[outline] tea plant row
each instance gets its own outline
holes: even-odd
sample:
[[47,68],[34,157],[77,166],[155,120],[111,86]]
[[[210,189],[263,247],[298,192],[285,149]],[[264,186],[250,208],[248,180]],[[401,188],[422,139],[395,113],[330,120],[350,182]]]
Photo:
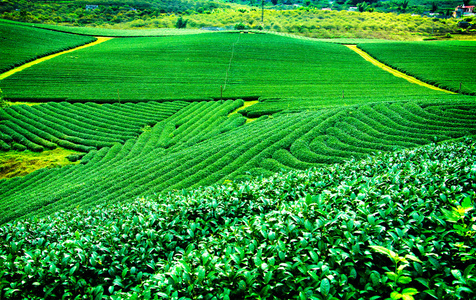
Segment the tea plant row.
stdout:
[[476,95],[476,79],[474,78],[476,59],[476,42],[472,41],[438,41],[436,42],[407,42],[385,43],[367,43],[357,45],[362,49],[377,59],[390,66],[426,82],[454,92],[472,95]]
[[[233,182],[139,199],[131,197],[121,204],[110,203],[83,209],[69,209],[41,218],[19,220],[0,226],[0,296],[4,299],[74,298],[80,296],[96,299],[166,298],[239,299],[383,299],[405,295],[405,298],[468,299],[476,298],[474,225],[475,213],[476,156],[474,140],[466,140],[398,151],[347,162],[343,164],[277,174],[267,178],[260,177],[241,183]],[[86,166],[99,163],[99,156],[95,156]],[[124,154],[119,148],[114,158],[124,159]]]
[[0,73],[4,72],[31,61],[41,57],[89,43],[97,39],[93,37],[82,36],[50,31],[29,26],[23,26],[16,23],[15,24],[0,20],[0,38],[2,42],[0,49]]
[[[161,174],[165,176],[176,176],[182,169],[174,169],[175,165],[198,154],[188,148],[195,143],[199,143],[204,139],[219,135],[245,123],[245,118],[239,115],[227,118],[228,114],[243,104],[242,100],[232,101],[219,102],[198,102],[190,104],[166,120],[159,123],[147,130],[137,138],[128,140],[123,144],[114,142],[112,147],[103,147],[98,150],[92,150],[81,159],[82,165],[65,167],[60,169],[42,170],[30,174],[24,177],[0,181],[0,192],[2,199],[0,205],[7,213],[1,215],[1,222],[30,213],[34,213],[38,210],[42,210],[46,213],[51,209],[56,212],[59,207],[82,205],[97,201],[120,201],[126,199],[132,195],[136,196],[150,191],[152,183],[156,183]],[[26,189],[31,191],[37,196],[28,197],[26,206],[19,205],[22,200],[26,199]],[[176,106],[181,103],[175,102],[155,105],[171,105]],[[46,203],[55,203],[51,206],[45,206]],[[134,104],[133,107],[139,106],[147,104]]]
[[23,150],[27,149],[40,152],[46,148],[53,149],[59,146],[69,149],[86,152],[103,147],[111,146],[115,143],[123,143],[128,139],[137,137],[145,126],[152,126],[188,105],[188,103],[178,101],[171,103],[150,102],[135,104],[130,104],[100,105],[92,103],[81,104],[59,103],[51,103],[33,106],[21,105],[14,105],[0,111],[0,150],[7,151],[11,149],[16,150]]
[[425,101],[418,103],[414,102],[359,105],[353,108],[342,109],[296,140],[287,148],[285,147],[275,152],[269,157],[260,162],[260,166],[271,171],[277,171],[283,168],[288,169],[305,169],[317,164],[328,163],[338,163],[351,158],[361,158],[380,151],[393,151],[397,149],[414,147],[425,144],[468,135],[474,135],[476,131],[474,124],[474,113],[472,99],[458,101],[454,98],[452,103],[444,102],[445,103]]
[[271,175],[281,170],[305,169],[326,164],[340,163],[355,158],[363,158],[382,151],[387,152],[475,134],[473,99],[455,98],[453,102],[402,102],[361,105],[310,112],[283,114],[270,117],[264,116],[244,126],[245,118],[238,114],[227,117],[228,113],[244,104],[241,100],[233,101],[192,103],[143,133],[136,139],[130,139],[123,143],[91,151],[81,159],[81,165],[35,172],[22,178],[0,181],[0,209],[8,213],[2,215],[1,223],[26,215],[47,215],[62,209],[67,210],[77,206],[84,207],[99,203],[119,202],[142,195],[165,193],[186,188],[195,188],[234,179],[244,180],[256,175]]

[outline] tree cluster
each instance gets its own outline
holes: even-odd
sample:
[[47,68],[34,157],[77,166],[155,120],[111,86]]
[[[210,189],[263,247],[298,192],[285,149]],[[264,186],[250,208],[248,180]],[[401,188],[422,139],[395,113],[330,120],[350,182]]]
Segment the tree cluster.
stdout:
[[93,24],[98,25],[123,23],[141,19],[143,20],[157,17],[164,14],[180,14],[209,13],[215,9],[221,7],[226,5],[215,2],[207,1],[194,1],[186,0],[182,1],[162,0],[157,1],[143,0],[127,0],[123,1],[109,0],[101,0],[97,1],[91,0],[62,3],[50,2],[46,3],[35,0],[31,1],[19,0],[21,1],[5,0],[0,3],[0,17],[6,19],[18,21],[37,23],[69,23],[77,25],[84,25]]

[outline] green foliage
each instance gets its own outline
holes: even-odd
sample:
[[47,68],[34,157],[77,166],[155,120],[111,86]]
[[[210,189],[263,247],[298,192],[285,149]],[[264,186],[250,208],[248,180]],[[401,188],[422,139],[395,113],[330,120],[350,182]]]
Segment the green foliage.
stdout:
[[[24,219],[0,226],[0,264],[2,271],[1,299],[75,297],[79,295],[91,298],[102,297],[118,299],[165,297],[176,298],[204,297],[222,299],[268,298],[291,299],[383,299],[411,299],[423,296],[445,299],[470,299],[475,297],[474,265],[453,254],[475,249],[474,239],[468,239],[453,231],[441,209],[451,210],[454,202],[466,207],[468,197],[474,203],[476,174],[473,166],[476,155],[474,141],[467,140],[395,152],[323,168],[277,174],[269,178],[258,178],[242,183],[233,182],[187,191],[183,190],[147,199],[140,198],[121,204],[108,204],[84,210],[63,211],[44,218]],[[467,210],[467,217],[474,218],[474,210]],[[388,256],[391,261],[380,257],[378,253]],[[462,242],[467,243],[467,248],[459,247]]]
[[3,92],[0,88],[0,109],[3,109],[9,106],[4,97]]
[[[93,25],[116,24],[124,22],[133,22],[139,20],[158,16],[162,14],[188,14],[193,13],[200,8],[211,11],[219,7],[227,7],[222,3],[213,1],[187,0],[135,0],[127,1],[107,0],[95,1],[91,0],[79,1],[56,1],[45,3],[38,1],[21,1],[5,1],[0,10],[0,16],[5,19],[24,22],[39,23],[47,23],[52,24],[64,22],[79,25]],[[88,8],[89,4],[93,6]]]
[[[425,16],[419,16],[430,9],[430,4],[409,5],[403,9],[405,2],[399,3],[392,1],[386,1],[369,5],[367,10],[374,12],[358,14],[344,10],[339,11],[334,10],[344,8],[334,7],[333,12],[319,10],[327,6],[324,2],[312,4],[308,7],[295,9],[291,6],[284,10],[267,10],[263,29],[284,33],[290,33],[307,37],[322,38],[337,38],[341,37],[403,40],[407,39],[414,40],[432,34],[433,20]],[[83,34],[99,36],[122,35],[128,36],[172,34],[177,20],[177,14],[152,13],[148,10],[135,9],[127,8],[110,11],[100,4],[100,11],[106,9],[105,13],[86,11],[82,8],[71,14],[59,17],[63,20],[48,20],[54,16],[42,16],[38,22],[44,23],[33,25],[65,32],[79,32]],[[261,25],[261,11],[253,8],[249,9],[238,6],[238,8],[215,9],[219,3],[209,1],[204,11],[195,15],[191,9],[184,10],[182,15],[188,15],[188,28],[200,29],[210,27],[215,27],[231,29],[240,22],[252,29],[259,29]],[[454,19],[446,19],[434,28],[441,33],[456,33],[458,20]],[[19,20],[18,12],[5,13],[4,18]],[[461,2],[440,4],[453,10]],[[65,10],[64,4],[61,9],[52,12],[51,15]],[[58,24],[71,25],[75,26],[58,26]],[[83,24],[90,27],[79,27]],[[122,29],[116,31],[109,28]],[[410,15],[413,11],[417,16]],[[393,11],[399,14],[387,13]],[[78,19],[83,23],[77,24]],[[136,28],[148,29],[143,31]]]
[[[476,82],[472,76],[476,62],[476,42],[472,41],[436,41],[434,42],[419,42],[371,43],[359,44],[359,47],[377,59],[392,67],[426,82],[458,93],[462,93],[472,95],[476,95]],[[438,68],[433,67],[438,64]]]
[[410,261],[423,264],[423,263],[420,259],[413,255],[406,254],[403,258],[396,253],[384,247],[380,246],[371,245],[370,248],[377,252],[387,255],[391,259],[395,266],[395,270],[393,271],[385,272],[390,281],[386,284],[392,289],[389,299],[399,299],[412,300],[414,299],[413,295],[418,294],[418,291],[414,288],[404,288],[398,286],[408,284],[412,282],[411,273],[404,269],[410,266]]
[[[474,238],[476,231],[476,219],[473,218],[468,220],[468,213],[474,209],[471,198],[469,197],[466,197],[461,204],[454,207],[451,210],[441,209],[448,222],[455,223],[453,226],[455,232],[463,236],[470,238]],[[474,259],[474,257],[470,257],[467,259]]]
[[357,5],[359,12],[364,12],[369,10],[370,8],[369,4],[368,3],[364,1],[365,2],[361,2],[357,4]]
[[246,27],[243,23],[239,22],[241,23],[235,24],[234,29],[237,30],[242,30],[246,29]]
[[186,28],[188,22],[189,21],[185,19],[185,20],[181,17],[180,16],[177,20],[177,22],[175,24],[175,28],[180,29]]
[[[227,179],[243,179],[258,174],[269,174],[280,170],[301,169],[359,159],[382,151],[387,152],[474,134],[476,130],[473,113],[474,106],[472,97],[465,96],[442,100],[359,105],[307,112],[283,112],[270,118],[265,116],[245,125],[245,118],[239,114],[227,115],[243,105],[243,100],[198,102],[188,104],[178,111],[173,108],[176,102],[164,104],[163,110],[171,105],[170,113],[175,112],[145,131],[141,131],[145,124],[139,121],[136,128],[125,114],[127,106],[134,112],[134,118],[145,120],[147,115],[144,111],[153,108],[143,103],[137,104],[106,105],[54,103],[37,107],[36,114],[28,114],[18,106],[7,109],[9,113],[14,110],[22,113],[29,119],[39,119],[44,126],[49,126],[48,118],[57,117],[71,127],[71,132],[60,126],[61,131],[68,135],[68,139],[83,144],[89,142],[97,148],[83,157],[80,165],[34,173],[15,180],[8,180],[0,183],[0,208],[6,212],[0,216],[0,224],[25,215],[47,215],[62,209],[70,209],[77,206],[86,207],[100,203],[122,202],[134,197],[219,183]],[[142,133],[139,137],[113,142],[121,135],[106,134],[106,128],[96,123],[99,119],[112,129],[111,119],[100,118],[92,124],[97,130],[88,129],[84,123],[78,124],[79,117],[88,111],[91,116],[104,109],[115,119],[112,108],[116,108],[124,114],[122,120],[131,122],[131,127]],[[41,131],[48,129],[39,125],[31,127],[10,120],[5,124],[0,125],[1,132],[6,134],[0,138],[13,147],[25,137],[32,138],[31,143],[35,142],[32,133],[49,140]],[[94,144],[98,140],[110,146],[105,147]],[[49,115],[39,113],[48,107]],[[40,140],[28,147],[39,147]],[[82,130],[92,134],[83,137]],[[58,117],[60,111],[64,116],[62,120]],[[63,119],[71,113],[71,119]]]

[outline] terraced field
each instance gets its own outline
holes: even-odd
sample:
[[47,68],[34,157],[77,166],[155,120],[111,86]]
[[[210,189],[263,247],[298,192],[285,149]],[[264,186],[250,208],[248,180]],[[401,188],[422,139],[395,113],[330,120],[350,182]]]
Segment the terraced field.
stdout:
[[[92,204],[118,202],[139,196],[213,184],[235,179],[243,179],[258,175],[270,175],[281,170],[305,169],[326,164],[340,163],[350,159],[359,159],[382,151],[386,152],[476,134],[473,99],[462,98],[451,103],[425,102],[405,102],[366,104],[320,111],[283,114],[273,118],[264,116],[253,122],[242,126],[246,119],[239,114],[226,117],[230,112],[242,105],[243,101],[201,102],[188,104],[176,113],[164,119],[136,138],[131,138],[121,143],[118,136],[108,137],[81,160],[82,164],[59,169],[41,170],[24,177],[0,181],[1,209],[5,212],[0,219],[1,223],[23,216],[46,215],[59,210],[69,210],[76,206],[85,207]],[[90,104],[49,104],[38,107],[62,108],[66,112],[68,107],[78,111],[95,106]],[[137,116],[143,104],[124,105],[136,109]],[[85,138],[88,146],[97,142]],[[26,107],[19,106],[14,109],[20,111]],[[43,109],[36,110],[43,117]],[[136,131],[124,131],[134,135]],[[8,109],[12,116],[14,110]]]
[[54,149],[59,146],[68,149],[85,152],[108,146],[112,146],[116,143],[123,143],[127,140],[136,137],[143,132],[145,126],[152,126],[165,119],[188,104],[177,100],[176,102],[163,104],[155,102],[140,103],[136,105],[132,104],[99,105],[92,103],[85,104],[53,103],[33,106],[21,105],[15,105],[0,111],[1,128],[0,143],[0,149],[4,151],[12,150],[29,150],[39,152],[45,149]]
[[[42,151],[59,147],[81,152],[73,158],[81,160],[81,164],[58,169],[40,170],[24,177],[0,181],[3,214],[0,219],[1,223],[23,216],[46,215],[57,210],[99,203],[119,202],[138,196],[249,178],[256,175],[269,175],[282,170],[302,169],[363,158],[381,151],[387,152],[475,134],[473,99],[469,96],[451,95],[412,84],[377,68],[343,45],[264,34],[208,33],[209,34],[108,40],[104,43],[56,57],[0,81],[8,99],[15,100],[54,101],[36,106],[14,105],[0,112],[0,151]],[[244,105],[243,100],[212,100],[219,94],[257,100],[252,95],[268,95],[253,105]],[[1,23],[2,27],[19,31],[25,29],[42,30],[8,23]],[[165,98],[164,104],[151,100]],[[60,102],[66,99],[85,103]],[[74,43],[65,38],[65,43]]]

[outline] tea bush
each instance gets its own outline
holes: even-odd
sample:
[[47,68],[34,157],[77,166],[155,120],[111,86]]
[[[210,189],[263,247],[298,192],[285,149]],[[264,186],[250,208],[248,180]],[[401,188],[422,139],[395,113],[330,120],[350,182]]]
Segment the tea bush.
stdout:
[[267,178],[260,177],[241,183],[233,182],[187,191],[178,191],[148,198],[131,199],[123,204],[106,204],[85,210],[68,210],[45,217],[19,220],[0,226],[1,299],[79,297],[99,299],[161,298],[244,299],[270,298],[289,299],[383,299],[404,295],[409,299],[470,299],[475,297],[475,219],[474,206],[476,182],[475,143],[468,139],[461,142],[437,144],[349,161],[344,164],[278,174]]
[[267,97],[283,97],[316,98],[323,104],[355,104],[365,102],[371,97],[377,100],[391,100],[396,96],[438,95],[443,94],[408,82],[373,66],[343,45],[287,37],[270,34],[208,33],[204,34],[162,37],[117,38],[95,46],[75,51],[74,56],[63,55],[22,71],[0,81],[0,86],[10,100],[39,102],[54,101],[113,103],[118,102],[136,102],[156,100],[181,100],[236,99]]

